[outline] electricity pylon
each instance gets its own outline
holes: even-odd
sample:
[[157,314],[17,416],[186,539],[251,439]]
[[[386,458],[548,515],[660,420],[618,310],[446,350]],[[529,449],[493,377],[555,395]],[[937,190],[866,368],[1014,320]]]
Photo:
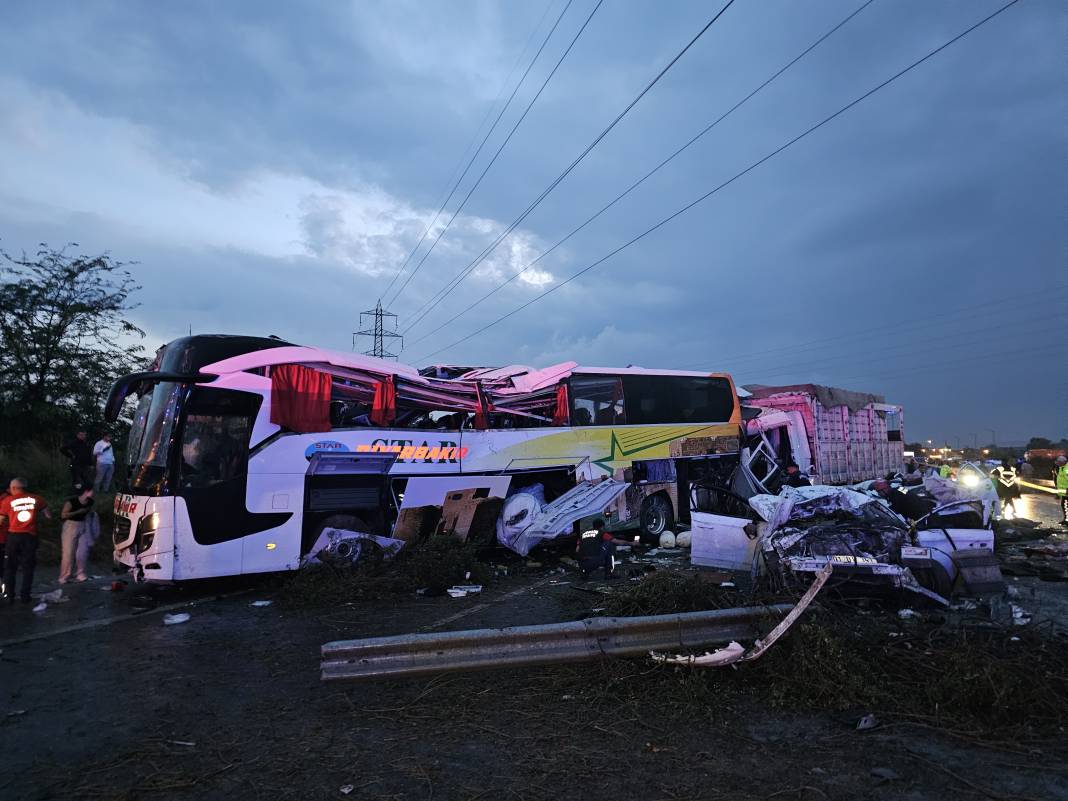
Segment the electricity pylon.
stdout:
[[[399,334],[395,333],[397,325],[397,315],[384,310],[379,299],[374,310],[368,310],[360,313],[360,330],[353,333],[353,350],[356,350],[357,338],[361,336],[371,337],[373,341],[371,350],[364,351],[364,355],[387,359],[397,359],[398,355],[387,350],[385,346],[386,339],[399,339],[403,349],[403,337]],[[365,327],[365,318],[370,318],[374,321],[369,327]]]

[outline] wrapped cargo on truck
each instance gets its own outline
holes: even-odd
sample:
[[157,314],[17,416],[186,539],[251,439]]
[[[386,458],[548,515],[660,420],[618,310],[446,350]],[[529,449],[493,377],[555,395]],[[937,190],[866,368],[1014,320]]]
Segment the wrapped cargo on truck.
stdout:
[[811,460],[810,465],[800,465],[803,471],[807,470],[813,483],[830,484],[848,484],[880,477],[901,469],[904,458],[903,410],[900,405],[888,404],[883,396],[812,384],[781,386],[748,385],[743,388],[752,395],[742,401],[747,406],[797,413],[803,422]]

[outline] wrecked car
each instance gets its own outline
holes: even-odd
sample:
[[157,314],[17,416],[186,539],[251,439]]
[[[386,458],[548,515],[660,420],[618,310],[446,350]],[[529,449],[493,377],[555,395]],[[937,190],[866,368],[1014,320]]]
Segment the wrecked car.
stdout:
[[994,532],[981,526],[952,528],[943,524],[948,519],[982,520],[981,503],[973,499],[957,500],[934,507],[931,512],[911,524],[879,496],[840,486],[785,487],[779,495],[757,494],[747,499],[750,515],[739,515],[741,497],[722,489],[715,495],[718,504],[731,497],[733,515],[694,512],[691,560],[694,564],[725,569],[779,586],[816,573],[830,564],[840,587],[900,589],[946,605],[953,594],[992,595],[1005,590],[994,554]]

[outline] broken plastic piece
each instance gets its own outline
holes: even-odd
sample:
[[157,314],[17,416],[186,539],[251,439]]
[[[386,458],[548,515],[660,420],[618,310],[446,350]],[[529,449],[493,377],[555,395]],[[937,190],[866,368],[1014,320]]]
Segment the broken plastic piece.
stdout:
[[831,575],[833,566],[827,564],[816,576],[814,581],[792,610],[787,614],[765,638],[756,641],[747,652],[737,643],[733,641],[726,647],[700,657],[680,657],[668,658],[652,653],[653,658],[659,661],[698,666],[718,666],[755,661],[765,652],[787,631],[810,604]]
[[177,613],[175,614],[164,614],[163,621],[164,625],[175,625],[190,621],[190,613]]
[[40,601],[48,603],[61,603],[69,601],[70,599],[64,596],[62,589],[56,589],[56,590],[40,595]]
[[879,725],[878,720],[874,714],[867,714],[858,721],[856,728],[859,731],[863,731],[873,729]]
[[250,606],[258,608],[266,607],[271,605],[273,601],[267,600],[259,600],[251,602]]
[[48,604],[43,601],[34,606],[32,611],[35,613],[42,613],[47,610]]
[[738,661],[744,654],[745,650],[743,646],[736,641],[732,641],[725,647],[712,652],[707,652],[701,656],[687,655],[670,656],[653,653],[650,654],[654,660],[662,663],[704,667],[710,667],[728,665]]
[[910,608],[904,608],[898,611],[898,617],[903,620],[919,618],[921,616],[916,611]]
[[339,792],[344,795],[348,795],[352,793],[355,787],[351,784],[347,784],[339,787]]

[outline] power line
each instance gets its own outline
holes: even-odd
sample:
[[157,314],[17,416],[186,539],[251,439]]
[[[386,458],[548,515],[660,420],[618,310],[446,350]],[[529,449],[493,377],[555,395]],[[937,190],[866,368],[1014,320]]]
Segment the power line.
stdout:
[[628,247],[652,233],[734,182],[874,94],[999,15],[1020,1],[1011,0],[994,12],[863,94],[819,122],[810,127],[735,175],[661,220],[607,254],[563,281],[464,337],[432,352],[421,358],[428,358],[469,340],[502,322],[595,268]]
[[990,367],[993,359],[1029,355],[1052,356],[1063,354],[1068,355],[1065,343],[1051,343],[1037,347],[1031,346],[997,352],[984,352],[973,356],[941,363],[927,363],[903,368],[852,376],[835,380],[843,382],[878,377],[882,378],[908,374],[933,369],[971,368],[981,366]]
[[[768,355],[796,355],[814,350],[809,346],[823,345],[846,340],[851,342],[885,335],[885,331],[910,327],[917,328],[945,324],[968,316],[972,312],[995,305],[998,312],[1013,309],[1027,298],[1039,294],[1046,296],[1068,288],[1055,286],[999,300],[968,306],[947,309],[941,312],[938,319],[925,319],[901,321],[875,327],[868,327],[863,330],[810,341],[791,346],[717,358],[721,362],[750,361]],[[679,369],[699,369],[705,366],[707,362],[703,361],[684,366]],[[1028,300],[1022,304],[1026,308],[1033,308],[1033,301]],[[1055,301],[1060,301],[1059,296],[1054,295]]]
[[598,1],[539,88],[492,157],[444,226],[395,294],[393,300],[397,300],[425,262],[441,239],[464,207],[487,173],[527,116],[558,69],[605,0]]
[[485,259],[542,202],[633,108],[707,31],[736,0],[729,0],[612,121],[571,163],[500,235],[469,264],[463,269],[420,309],[415,312],[416,320],[404,330],[405,333],[424,316],[424,310],[428,311],[445,297],[458,283],[467,274]]
[[[478,133],[482,130],[504,93],[513,76],[555,0],[549,0],[540,18],[496,96],[476,130],[471,140],[449,178],[451,187],[431,221],[426,227],[419,239],[391,280],[382,296],[388,295],[394,285],[424,241],[427,235],[439,219],[445,208],[510,104],[529,73],[541,50],[539,50],[483,138],[461,173],[456,177],[465,158],[478,139]],[[569,0],[557,21],[558,25],[572,0]],[[554,32],[550,29],[549,36]]]
[[[742,368],[746,375],[759,372],[762,379],[780,375],[788,375],[807,370],[838,368],[845,365],[869,363],[876,355],[881,359],[891,359],[921,355],[925,356],[934,352],[977,347],[976,335],[991,332],[990,326],[979,329],[954,332],[954,338],[968,337],[963,341],[949,341],[942,339],[931,341],[914,340],[889,344],[884,347],[869,348],[865,351],[833,354],[815,360],[794,362],[763,368],[758,365]],[[1013,334],[1033,334],[1048,330],[1048,321],[1060,319],[1061,315],[1055,314],[1048,317],[1040,317],[1030,321],[1032,327],[1020,327],[1013,329]],[[722,363],[733,374],[740,373],[727,359]],[[989,344],[987,340],[979,340],[984,348]],[[1033,329],[1036,323],[1046,328]]]
[[[614,206],[678,156],[688,149],[739,108],[774,81],[873,2],[873,0],[865,2],[816,40],[803,51],[716,119],[699,132],[587,219],[521,269],[470,305],[431,331],[415,340],[410,345],[417,344],[463,316],[530,269]],[[478,260],[464,269],[458,279],[416,319],[404,329],[406,334],[440,303],[474,270],[484,257],[480,256]]]

